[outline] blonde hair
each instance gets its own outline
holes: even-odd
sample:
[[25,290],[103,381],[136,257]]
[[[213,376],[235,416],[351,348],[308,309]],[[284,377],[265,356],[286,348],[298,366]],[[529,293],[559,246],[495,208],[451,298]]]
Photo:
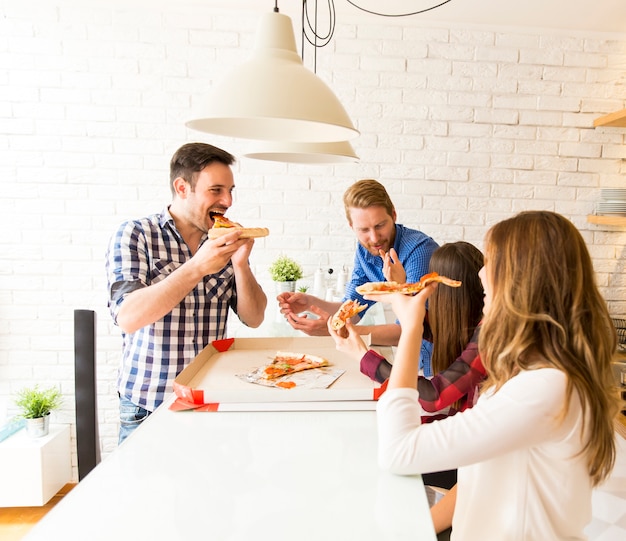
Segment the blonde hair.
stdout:
[[609,476],[615,460],[614,421],[619,402],[611,363],[616,353],[617,337],[604,300],[597,289],[591,258],[581,235],[571,222],[556,213],[544,211],[527,211],[494,225],[487,235],[485,257],[491,288],[491,305],[484,320],[479,342],[479,350],[489,376],[482,389],[493,387],[495,391],[520,371],[549,366],[563,371],[568,377],[566,400],[560,418],[566,415],[575,389],[583,407],[583,433],[588,435],[581,452],[586,456],[589,473],[594,486]]
[[344,194],[343,199],[346,216],[349,224],[352,225],[352,219],[350,213],[350,208],[356,208],[363,209],[375,206],[384,207],[389,216],[393,216],[395,209],[390,197],[384,186],[379,182],[373,179],[363,179],[356,182],[349,187]]

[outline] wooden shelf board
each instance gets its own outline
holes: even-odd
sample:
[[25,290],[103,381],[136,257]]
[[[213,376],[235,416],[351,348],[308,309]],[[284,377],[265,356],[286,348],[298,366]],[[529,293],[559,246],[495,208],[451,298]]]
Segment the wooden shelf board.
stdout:
[[622,110],[600,117],[594,120],[594,127],[626,127],[626,109],[622,109]]
[[596,224],[605,225],[626,226],[626,217],[620,216],[598,215],[588,215],[586,220],[590,223]]

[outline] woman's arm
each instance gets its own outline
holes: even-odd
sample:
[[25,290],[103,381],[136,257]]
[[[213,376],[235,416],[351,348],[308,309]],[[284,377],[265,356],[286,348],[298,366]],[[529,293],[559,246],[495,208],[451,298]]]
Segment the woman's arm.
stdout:
[[[421,345],[424,332],[424,322],[426,315],[426,303],[428,298],[436,288],[437,284],[431,284],[415,296],[410,296],[397,293],[386,295],[374,295],[370,300],[385,300],[385,296],[390,300],[393,309],[400,322],[402,330],[394,359],[394,363],[389,380],[388,389],[401,388],[411,388],[415,389],[418,376]],[[370,299],[367,295],[365,298]]]
[[[409,475],[432,471],[442,471],[487,460],[523,447],[527,448],[549,440],[566,439],[572,434],[577,434],[575,424],[580,422],[580,402],[576,399],[571,399],[570,408],[578,410],[567,416],[567,422],[559,421],[558,417],[566,399],[567,377],[562,371],[550,368],[523,371],[509,380],[496,392],[492,394],[491,390],[482,395],[475,406],[455,415],[433,423],[422,424],[417,390],[409,388],[388,388],[378,401],[377,409],[379,444],[379,461],[381,468],[402,475]],[[391,378],[396,369],[395,363]]]
[[384,357],[377,352],[370,349],[362,356],[360,363],[360,371],[378,383],[382,383],[387,380],[390,374],[392,366]]

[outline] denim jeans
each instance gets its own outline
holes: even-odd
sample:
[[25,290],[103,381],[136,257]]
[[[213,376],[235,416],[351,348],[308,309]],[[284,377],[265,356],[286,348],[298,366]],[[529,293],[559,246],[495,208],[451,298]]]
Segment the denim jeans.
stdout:
[[119,408],[120,414],[120,425],[118,445],[122,443],[151,413],[145,409],[132,403],[130,400],[120,396],[119,400],[120,400]]

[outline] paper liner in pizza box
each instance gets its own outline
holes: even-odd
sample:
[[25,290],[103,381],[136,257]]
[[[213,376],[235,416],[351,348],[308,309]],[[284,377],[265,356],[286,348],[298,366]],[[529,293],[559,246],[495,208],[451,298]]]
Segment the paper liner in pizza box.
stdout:
[[[360,372],[358,363],[337,351],[334,343],[330,337],[281,337],[277,338],[241,338],[216,341],[207,346],[177,378],[174,383],[175,400],[170,406],[171,410],[219,411],[262,410],[280,411],[290,409],[374,409],[374,403],[385,389]],[[279,351],[307,352],[304,355],[321,357],[328,360],[329,365],[294,373],[272,380],[264,376],[263,370]],[[333,402],[335,407],[322,402]]]

